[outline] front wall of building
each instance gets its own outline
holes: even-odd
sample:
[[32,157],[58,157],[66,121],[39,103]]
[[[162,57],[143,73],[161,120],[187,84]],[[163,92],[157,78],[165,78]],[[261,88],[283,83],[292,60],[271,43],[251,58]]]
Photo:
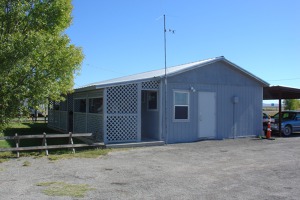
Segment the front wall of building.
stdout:
[[67,132],[68,131],[67,114],[67,101],[61,102],[57,102],[51,101],[49,102],[48,119],[48,125],[51,129],[52,128],[59,130],[63,132]]
[[139,141],[140,131],[140,116],[139,118],[140,110],[139,102],[140,90],[138,84],[128,84],[124,85],[109,87],[105,90],[105,103],[106,105],[104,110],[105,116],[105,122],[104,126],[105,132],[105,143],[131,142],[135,142]]
[[[167,130],[167,135],[163,135],[167,139],[169,143],[194,141],[200,139],[198,135],[199,127],[199,92],[214,92],[216,96],[216,139],[250,136],[261,134],[262,130],[262,122],[261,118],[262,106],[262,96],[263,88],[258,82],[248,76],[241,73],[224,62],[218,62],[213,64],[174,76],[168,78],[167,113],[168,113],[167,118],[168,125]],[[174,91],[181,91],[189,93],[189,120],[183,121],[174,120]],[[237,100],[234,104],[234,96]],[[194,90],[190,90],[192,86]]]

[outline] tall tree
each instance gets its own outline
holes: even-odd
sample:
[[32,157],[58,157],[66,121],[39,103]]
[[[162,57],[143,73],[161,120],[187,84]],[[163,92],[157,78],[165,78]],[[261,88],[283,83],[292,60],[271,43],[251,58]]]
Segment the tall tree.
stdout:
[[55,100],[62,100],[62,94],[66,94],[72,90],[74,82],[74,77],[80,68],[81,63],[83,59],[82,49],[70,44],[70,39],[63,31],[70,26],[72,20],[71,13],[73,8],[70,0],[0,0],[0,127],[18,114],[20,109],[24,109],[24,101],[28,101],[30,106],[35,106],[47,102],[48,98]]
[[296,110],[300,108],[300,100],[294,99],[286,99],[285,101],[284,99],[285,109],[286,110]]

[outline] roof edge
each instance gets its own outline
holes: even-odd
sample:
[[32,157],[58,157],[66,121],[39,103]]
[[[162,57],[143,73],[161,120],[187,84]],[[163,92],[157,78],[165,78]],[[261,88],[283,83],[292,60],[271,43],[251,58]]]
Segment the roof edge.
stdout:
[[[204,61],[207,60],[207,62],[203,63],[195,64],[195,65],[188,68],[182,69],[172,73],[167,73],[167,77],[175,76],[175,75],[185,72],[192,70],[196,68],[211,64],[212,64],[221,60],[224,59],[224,56],[218,56],[220,57],[216,57],[208,59],[201,60],[194,62],[187,63],[176,66],[173,67],[176,67],[184,65],[191,64]],[[163,75],[162,77],[164,77]]]
[[255,79],[259,82],[261,82],[263,87],[269,87],[270,85],[271,84],[267,82],[255,75],[248,71],[243,68],[242,68],[236,64],[228,60],[227,60],[224,56],[222,60],[227,63],[233,66],[247,75]]

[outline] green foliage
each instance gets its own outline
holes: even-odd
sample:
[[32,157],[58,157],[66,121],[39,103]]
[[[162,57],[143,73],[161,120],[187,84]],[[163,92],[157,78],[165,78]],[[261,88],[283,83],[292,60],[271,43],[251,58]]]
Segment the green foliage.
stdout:
[[296,99],[286,99],[285,101],[284,99],[285,109],[286,110],[296,110],[300,108],[300,100]]
[[11,147],[10,143],[8,141],[4,140],[0,140],[0,148],[7,148]]
[[67,196],[75,198],[80,198],[84,197],[85,193],[89,191],[93,190],[95,189],[90,187],[86,184],[70,184],[62,182],[43,182],[36,184],[37,186],[46,187],[48,188],[44,190],[43,189],[43,193],[49,196]]
[[28,108],[24,108],[24,102],[27,102],[29,106],[35,107],[41,104],[45,104],[49,98],[53,100],[62,100],[61,95],[66,94],[72,90],[74,82],[74,76],[79,69],[83,58],[82,50],[74,45],[70,44],[70,39],[65,35],[63,31],[70,26],[72,19],[71,15],[72,9],[71,0],[0,0],[0,97],[0,130],[4,128],[5,123],[22,112],[25,113]]

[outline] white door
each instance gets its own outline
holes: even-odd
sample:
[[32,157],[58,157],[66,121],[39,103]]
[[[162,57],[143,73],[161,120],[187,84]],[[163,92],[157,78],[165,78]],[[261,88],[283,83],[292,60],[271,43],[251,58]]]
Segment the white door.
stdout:
[[201,138],[216,138],[216,93],[214,92],[199,92],[198,99],[199,103],[198,118],[198,137]]

